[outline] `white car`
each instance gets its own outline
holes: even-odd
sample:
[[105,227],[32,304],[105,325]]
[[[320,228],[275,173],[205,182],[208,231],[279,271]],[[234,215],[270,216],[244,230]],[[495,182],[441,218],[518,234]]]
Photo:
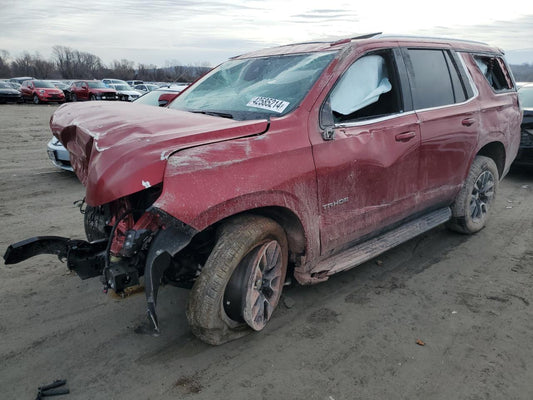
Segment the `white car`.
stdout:
[[133,87],[134,89],[139,91],[145,93],[155,90],[159,88],[159,86],[154,84],[146,84],[142,83],[144,84],[138,84]]
[[133,101],[140,97],[143,93],[139,92],[140,91],[135,90],[128,85],[126,84],[109,84],[109,86],[117,91],[117,96],[119,100],[124,101]]
[[114,84],[123,84],[127,85],[127,82],[123,80],[118,79],[106,78],[105,78],[101,81],[108,87],[112,87],[109,85]]
[[55,166],[61,169],[69,171],[73,171],[70,160],[70,157],[68,152],[61,143],[56,137],[52,137],[52,139],[48,142],[47,147],[47,152],[50,159]]

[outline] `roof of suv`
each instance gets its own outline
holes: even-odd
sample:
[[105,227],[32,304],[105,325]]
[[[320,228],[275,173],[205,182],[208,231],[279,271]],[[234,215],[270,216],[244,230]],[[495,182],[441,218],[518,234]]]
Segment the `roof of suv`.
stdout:
[[276,55],[303,53],[337,50],[352,46],[356,43],[383,42],[383,43],[410,42],[414,44],[419,44],[424,43],[451,46],[457,49],[468,51],[497,51],[502,53],[502,51],[481,42],[459,39],[401,35],[392,35],[379,33],[366,34],[353,37],[329,41],[317,41],[291,44],[259,50],[234,57],[234,59],[260,57]]

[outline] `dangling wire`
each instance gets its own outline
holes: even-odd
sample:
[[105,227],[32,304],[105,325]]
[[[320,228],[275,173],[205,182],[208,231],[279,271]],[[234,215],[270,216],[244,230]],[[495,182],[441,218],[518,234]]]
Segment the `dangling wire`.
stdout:
[[73,202],[73,205],[79,208],[81,214],[85,214],[86,210],[86,206],[85,197],[83,199],[79,200]]

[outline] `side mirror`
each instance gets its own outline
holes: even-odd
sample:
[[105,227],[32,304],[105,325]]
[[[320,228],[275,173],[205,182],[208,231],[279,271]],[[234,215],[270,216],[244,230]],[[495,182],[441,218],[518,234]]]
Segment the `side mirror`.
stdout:
[[333,113],[332,111],[329,97],[323,104],[320,110],[320,127],[323,129],[322,136],[325,141],[329,141],[334,139],[334,135],[335,133],[334,129],[335,125],[335,122],[333,118]]
[[158,100],[158,104],[160,107],[164,107],[167,105],[178,96],[179,93],[164,93],[160,95]]

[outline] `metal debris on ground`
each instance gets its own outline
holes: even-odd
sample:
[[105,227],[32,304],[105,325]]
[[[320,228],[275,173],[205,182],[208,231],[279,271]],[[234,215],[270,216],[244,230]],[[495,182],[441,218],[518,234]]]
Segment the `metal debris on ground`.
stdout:
[[69,394],[69,388],[60,388],[66,384],[66,380],[62,379],[60,380],[56,380],[50,384],[38,387],[38,392],[36,400],[40,400],[44,397],[64,395],[65,394]]

